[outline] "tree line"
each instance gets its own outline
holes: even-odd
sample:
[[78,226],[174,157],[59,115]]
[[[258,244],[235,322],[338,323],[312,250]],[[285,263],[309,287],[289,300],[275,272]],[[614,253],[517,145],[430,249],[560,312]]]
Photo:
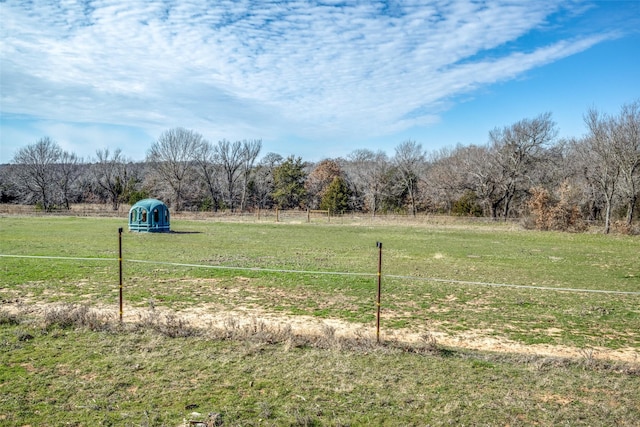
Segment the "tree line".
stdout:
[[344,158],[326,159],[319,162],[307,162],[298,157],[268,153],[261,157],[262,140],[253,140],[209,142],[196,131],[180,128],[165,130],[151,146],[144,161],[136,162],[126,159],[121,150],[97,149],[95,158],[86,161],[61,149],[51,138],[45,137],[19,150],[10,163],[0,167],[0,202],[34,204],[45,211],[69,208],[72,203],[107,203],[116,211],[122,203],[131,204],[147,196],[163,199],[173,210],[228,211],[240,212],[258,209],[326,209],[335,214],[359,212],[374,216],[381,213],[399,213],[413,215],[428,213],[486,217],[495,219],[522,218],[527,225],[540,229],[581,230],[588,221],[603,221],[605,234],[615,225],[622,231],[632,232],[640,202],[640,104],[640,100],[622,106],[617,115],[608,115],[591,108],[584,116],[587,132],[582,138],[559,139],[557,126],[549,112],[489,131],[487,144],[464,145],[428,152],[417,141],[407,140],[396,146],[392,157],[380,150],[356,149]]

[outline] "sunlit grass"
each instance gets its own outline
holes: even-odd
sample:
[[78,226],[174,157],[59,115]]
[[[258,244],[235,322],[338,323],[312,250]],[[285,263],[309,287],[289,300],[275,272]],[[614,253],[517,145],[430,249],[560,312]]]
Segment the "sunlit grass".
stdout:
[[223,425],[557,425],[637,425],[640,420],[640,407],[636,398],[640,390],[640,377],[634,367],[598,362],[586,354],[576,361],[529,356],[502,356],[464,351],[441,350],[429,346],[377,345],[370,339],[338,341],[329,334],[314,338],[299,337],[286,330],[265,330],[257,325],[242,329],[232,326],[216,331],[209,329],[199,331],[174,321],[151,318],[122,327],[112,320],[100,320],[86,310],[68,305],[39,321],[26,315],[8,315],[0,311],[0,378],[3,392],[0,396],[0,425],[180,425],[187,420],[205,420],[209,413],[217,414]]
[[[0,299],[10,307],[21,307],[27,314],[13,315],[0,311],[0,425],[182,425],[185,420],[204,420],[209,412],[220,414],[224,425],[639,425],[640,378],[636,365],[597,360],[594,355],[598,348],[640,348],[640,297],[636,295],[560,291],[463,283],[459,281],[530,286],[640,292],[637,237],[528,232],[501,226],[421,223],[412,225],[398,224],[229,222],[173,220],[171,234],[139,234],[126,232],[126,221],[118,219],[4,217],[0,219],[0,253],[6,255],[93,258],[80,260],[0,257]],[[165,323],[153,321],[159,307],[177,313],[197,306],[222,311],[242,308],[269,313],[338,319],[358,325],[368,333],[342,343],[327,328],[324,335],[301,338],[285,330],[269,331],[256,324],[243,331],[231,328],[217,332],[209,325],[195,329],[178,318]],[[382,332],[405,331],[448,334],[475,333],[519,343],[570,346],[582,350],[581,357],[571,360],[529,355],[486,353],[442,346],[435,340],[408,344],[385,338],[379,346],[374,339],[377,241],[383,242]],[[122,226],[125,311],[134,308],[147,316],[120,326],[114,314],[118,301],[118,228]],[[46,303],[73,303],[88,307],[113,307],[111,318],[105,325],[85,311],[68,308],[40,317],[30,309]],[[231,268],[205,268],[178,264]]]
[[[110,259],[86,260],[0,258],[0,295],[5,299],[114,305],[118,296],[118,228],[123,226],[124,288],[126,304],[146,307],[150,301],[177,311],[205,303],[225,309],[251,307],[280,313],[340,319],[369,325],[375,320],[375,296],[378,249],[375,242],[383,242],[383,327],[421,331],[426,328],[447,333],[476,329],[521,342],[617,348],[640,346],[640,299],[639,295],[572,292],[466,284],[459,281],[545,287],[640,292],[640,242],[637,237],[535,232],[470,224],[465,227],[422,223],[418,225],[341,224],[331,223],[294,224],[266,222],[241,223],[210,221],[173,220],[173,233],[161,234],[128,233],[125,220],[109,218],[0,217],[0,253],[5,254]],[[189,264],[228,269],[174,265]],[[451,279],[440,282],[427,279]]]

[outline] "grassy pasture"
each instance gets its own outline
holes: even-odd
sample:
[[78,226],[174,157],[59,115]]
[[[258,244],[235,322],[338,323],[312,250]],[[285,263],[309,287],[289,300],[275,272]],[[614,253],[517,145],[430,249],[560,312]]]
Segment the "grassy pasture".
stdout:
[[636,426],[640,421],[640,372],[636,370],[584,360],[576,361],[529,357],[512,357],[456,351],[434,352],[362,344],[348,348],[330,343],[319,346],[247,335],[236,339],[210,339],[198,336],[170,338],[152,329],[141,328],[96,330],[52,324],[43,325],[6,317],[0,324],[1,364],[0,425],[77,426],[183,426],[183,420],[204,420],[209,412],[219,413],[224,426],[442,426],[446,425],[521,426],[535,425],[554,426]]
[[[640,292],[640,240],[636,237],[524,232],[502,224],[457,225],[310,224],[240,223],[172,219],[172,234],[138,234],[126,232],[126,220],[110,218],[32,217],[1,217],[0,222],[0,254],[117,259],[118,228],[123,226],[125,309],[155,305],[178,311],[200,306],[212,309],[257,308],[268,312],[339,319],[374,329],[377,241],[383,242],[383,335],[397,330],[426,331],[450,334],[479,333],[524,344],[548,344],[583,349],[583,357],[575,361],[524,355],[510,355],[389,343],[378,347],[373,341],[350,345],[336,343],[328,333],[324,344],[261,337],[249,334],[238,340],[201,335],[169,337],[145,326],[92,328],[43,322],[27,316],[0,315],[0,425],[177,425],[208,411],[220,412],[225,425],[601,425],[640,425],[640,378],[638,366],[592,360],[592,349],[640,349],[640,299],[638,295],[556,291],[434,281],[429,278],[502,284],[631,292]],[[79,260],[0,257],[0,299],[5,303],[68,303],[117,308],[118,266],[114,260]],[[172,265],[167,263],[235,267],[227,269]],[[363,275],[325,274],[319,272],[359,273]],[[290,270],[277,272],[253,269]]]
[[[93,258],[118,258],[118,227],[124,227],[123,242],[125,303],[133,306],[162,305],[177,310],[203,304],[229,309],[240,306],[290,314],[303,314],[373,325],[377,263],[376,241],[383,242],[383,328],[426,329],[448,333],[477,330],[525,343],[542,343],[583,347],[638,347],[640,340],[640,295],[556,291],[433,281],[428,278],[485,283],[630,292],[640,292],[640,240],[636,237],[531,232],[484,225],[462,227],[307,224],[244,223],[197,221],[173,221],[171,234],[140,234],[126,232],[126,221],[116,219],[0,217],[1,254]],[[114,261],[13,258],[1,258],[2,299],[26,298],[35,301],[117,305],[118,265]],[[169,265],[165,263],[247,268],[225,269]],[[357,273],[362,275],[313,274],[301,272]],[[251,268],[283,270],[296,272],[255,271]],[[138,264],[129,260],[152,261]]]

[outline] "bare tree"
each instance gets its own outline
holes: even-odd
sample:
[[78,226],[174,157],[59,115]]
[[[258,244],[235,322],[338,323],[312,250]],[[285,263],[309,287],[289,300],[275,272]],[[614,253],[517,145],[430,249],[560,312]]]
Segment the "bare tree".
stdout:
[[498,175],[496,179],[503,209],[502,214],[504,218],[508,217],[514,197],[532,186],[531,175],[540,163],[545,149],[557,136],[556,124],[551,117],[551,113],[546,112],[533,119],[524,119],[510,126],[501,129],[497,128],[490,132],[489,136],[494,157],[495,166],[494,170]]
[[13,159],[13,163],[21,166],[15,169],[15,183],[19,189],[20,187],[27,198],[41,204],[42,208],[46,211],[50,211],[55,206],[56,176],[56,167],[61,157],[63,152],[58,144],[48,137],[43,137],[34,144],[21,148],[16,154]]
[[584,166],[584,173],[586,180],[593,184],[602,197],[605,205],[604,222],[604,233],[606,234],[610,232],[612,210],[613,206],[613,200],[620,177],[620,166],[617,160],[614,148],[614,136],[612,120],[594,109],[590,109],[584,117],[585,122],[589,130],[589,134],[584,138],[576,143],[574,147]]
[[473,187],[468,181],[468,171],[466,167],[465,159],[467,154],[467,147],[459,145],[452,150],[445,148],[436,152],[431,155],[431,165],[422,183],[423,188],[422,193],[425,197],[429,198],[434,207],[445,211],[451,213],[455,202],[464,194],[475,194]]
[[108,148],[96,150],[97,160],[92,166],[94,181],[97,185],[100,188],[105,192],[113,210],[117,211],[123,200],[130,178],[127,161],[123,155],[121,149],[116,149],[112,154]]
[[503,197],[498,190],[498,174],[491,149],[487,146],[470,145],[459,152],[461,168],[465,171],[467,176],[463,181],[466,188],[474,193],[482,203],[485,214],[497,219],[497,211],[503,199]]
[[619,189],[621,195],[626,202],[627,207],[626,222],[627,228],[633,223],[635,208],[640,196],[640,99],[632,103],[624,105],[621,110],[620,114],[617,118],[613,120],[612,127],[614,144],[613,148],[615,157],[620,169],[620,184]]
[[395,155],[393,161],[397,169],[399,179],[406,193],[409,200],[411,214],[415,216],[417,212],[416,202],[418,197],[418,184],[423,174],[425,167],[425,154],[421,145],[412,140],[408,140],[403,142],[395,148]]
[[361,149],[353,152],[348,155],[349,163],[345,167],[347,177],[352,186],[352,194],[358,194],[362,193],[364,196],[364,205],[373,217],[378,212],[380,202],[384,195],[385,179],[388,175],[391,167],[390,161],[385,153],[381,151],[374,152],[367,149]]
[[215,149],[212,144],[207,141],[203,140],[198,149],[195,158],[195,162],[196,168],[206,188],[207,194],[211,201],[211,210],[216,211],[221,207],[222,201],[222,185],[221,181],[222,171],[220,165],[216,161]]
[[240,210],[244,212],[246,205],[247,194],[251,173],[253,172],[254,164],[262,148],[262,141],[258,139],[256,140],[243,140],[242,157],[242,189],[240,205]]
[[194,131],[178,127],[164,132],[159,137],[157,142],[152,145],[147,154],[147,161],[149,165],[158,175],[161,182],[168,185],[172,190],[176,211],[182,210],[183,198],[191,180],[194,179],[194,161],[203,141],[203,136]]
[[255,169],[254,178],[251,185],[251,193],[254,200],[254,204],[259,208],[268,208],[272,207],[273,201],[272,194],[275,188],[274,171],[283,163],[283,158],[281,155],[274,153],[267,153],[259,162]]
[[243,162],[243,147],[240,141],[231,142],[223,138],[214,148],[216,161],[220,163],[223,174],[223,192],[225,203],[229,209],[234,210],[238,199],[238,181],[241,175],[241,169]]
[[56,183],[60,193],[60,198],[66,209],[70,209],[70,205],[74,190],[75,184],[79,177],[81,172],[81,165],[82,161],[73,153],[62,151],[60,157],[58,164],[56,166]]

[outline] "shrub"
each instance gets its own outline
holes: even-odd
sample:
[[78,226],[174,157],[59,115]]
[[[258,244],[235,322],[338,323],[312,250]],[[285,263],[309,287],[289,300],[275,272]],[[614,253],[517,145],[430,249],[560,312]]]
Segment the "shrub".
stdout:
[[17,315],[14,314],[4,310],[0,310],[0,325],[17,325],[21,322],[20,321]]
[[557,197],[553,199],[548,190],[540,187],[532,188],[530,191],[532,195],[528,202],[528,206],[531,211],[533,218],[533,225],[536,229],[541,230],[572,231],[583,231],[587,228],[586,224],[582,219],[578,206],[572,202],[572,189],[567,182],[563,182],[559,188]]
[[156,311],[152,308],[146,315],[140,316],[140,319],[138,323],[134,325],[137,328],[152,330],[170,338],[178,338],[193,337],[202,335],[202,330],[192,325],[186,320],[182,319],[171,313],[163,315]]
[[482,206],[478,202],[477,196],[475,192],[471,191],[466,191],[459,199],[455,201],[452,207],[452,214],[458,216],[463,216],[482,217],[483,212]]
[[83,305],[64,304],[64,305],[53,307],[46,310],[44,317],[44,328],[47,330],[56,327],[64,329],[73,328],[84,327],[94,331],[109,329],[109,320],[108,316],[99,313]]

